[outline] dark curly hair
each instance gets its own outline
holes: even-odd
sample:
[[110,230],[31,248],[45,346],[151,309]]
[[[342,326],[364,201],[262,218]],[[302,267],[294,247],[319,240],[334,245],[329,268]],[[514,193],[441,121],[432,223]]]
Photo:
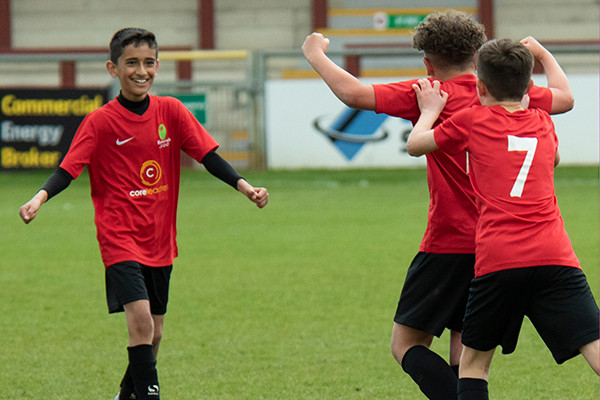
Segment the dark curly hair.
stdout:
[[464,69],[474,62],[474,57],[478,50],[487,40],[484,26],[465,13],[454,10],[449,10],[445,12],[435,12],[427,16],[415,29],[413,35],[413,47],[424,52],[426,57],[437,67],[443,69],[453,68]]

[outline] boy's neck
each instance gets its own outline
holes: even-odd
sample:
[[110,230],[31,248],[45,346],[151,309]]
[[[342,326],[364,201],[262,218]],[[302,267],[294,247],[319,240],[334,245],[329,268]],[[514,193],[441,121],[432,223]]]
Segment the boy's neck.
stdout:
[[507,110],[508,112],[513,113],[519,111],[523,111],[524,109],[521,104],[520,102],[501,102],[497,104]]
[[117,98],[117,101],[125,108],[134,113],[138,115],[143,115],[149,106],[150,100],[148,94],[143,100],[139,101],[132,101],[127,99],[121,92]]
[[485,106],[501,106],[506,110],[511,113],[524,110],[523,105],[518,101],[499,101],[494,98],[490,96],[483,97],[485,98],[480,97],[480,103]]
[[430,76],[433,78],[442,81],[446,81],[460,76],[467,75],[476,75],[475,69],[473,68],[462,70],[437,70]]

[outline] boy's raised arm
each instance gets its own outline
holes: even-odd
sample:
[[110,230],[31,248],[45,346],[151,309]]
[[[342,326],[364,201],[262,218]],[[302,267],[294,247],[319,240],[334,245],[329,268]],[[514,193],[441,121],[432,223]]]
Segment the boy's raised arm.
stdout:
[[548,87],[552,92],[553,98],[552,103],[551,114],[557,114],[569,111],[574,107],[574,100],[566,74],[564,72],[552,54],[534,38],[530,36],[521,40],[521,43],[530,50],[536,60],[543,66],[547,79]]
[[358,79],[334,63],[326,54],[329,43],[329,39],[324,37],[319,33],[311,33],[305,40],[302,46],[302,50],[305,58],[313,68],[321,77],[337,97],[345,104],[349,107],[366,110],[375,110],[376,106],[375,94],[372,86],[361,83]]

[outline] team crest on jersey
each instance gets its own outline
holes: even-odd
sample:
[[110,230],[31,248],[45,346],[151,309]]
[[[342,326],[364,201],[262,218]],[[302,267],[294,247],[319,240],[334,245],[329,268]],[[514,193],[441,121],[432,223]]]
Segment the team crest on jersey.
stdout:
[[167,129],[165,125],[161,123],[158,128],[158,132],[159,140],[157,140],[157,146],[158,144],[159,149],[169,147],[171,140],[171,138],[167,138]]

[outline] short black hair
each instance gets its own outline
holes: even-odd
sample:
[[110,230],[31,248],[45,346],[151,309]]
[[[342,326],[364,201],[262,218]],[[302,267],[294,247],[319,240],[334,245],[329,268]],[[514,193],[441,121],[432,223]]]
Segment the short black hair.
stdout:
[[479,51],[477,61],[477,76],[485,85],[490,94],[498,101],[520,101],[526,92],[530,82],[534,63],[534,58],[531,52],[521,42],[510,39],[500,39],[488,41],[484,44]]
[[110,51],[110,60],[117,65],[118,59],[122,54],[125,48],[130,45],[137,47],[144,43],[145,43],[152,49],[156,49],[156,55],[158,58],[158,47],[155,35],[150,31],[140,28],[127,27],[120,30],[115,33],[112,38],[109,45]]

